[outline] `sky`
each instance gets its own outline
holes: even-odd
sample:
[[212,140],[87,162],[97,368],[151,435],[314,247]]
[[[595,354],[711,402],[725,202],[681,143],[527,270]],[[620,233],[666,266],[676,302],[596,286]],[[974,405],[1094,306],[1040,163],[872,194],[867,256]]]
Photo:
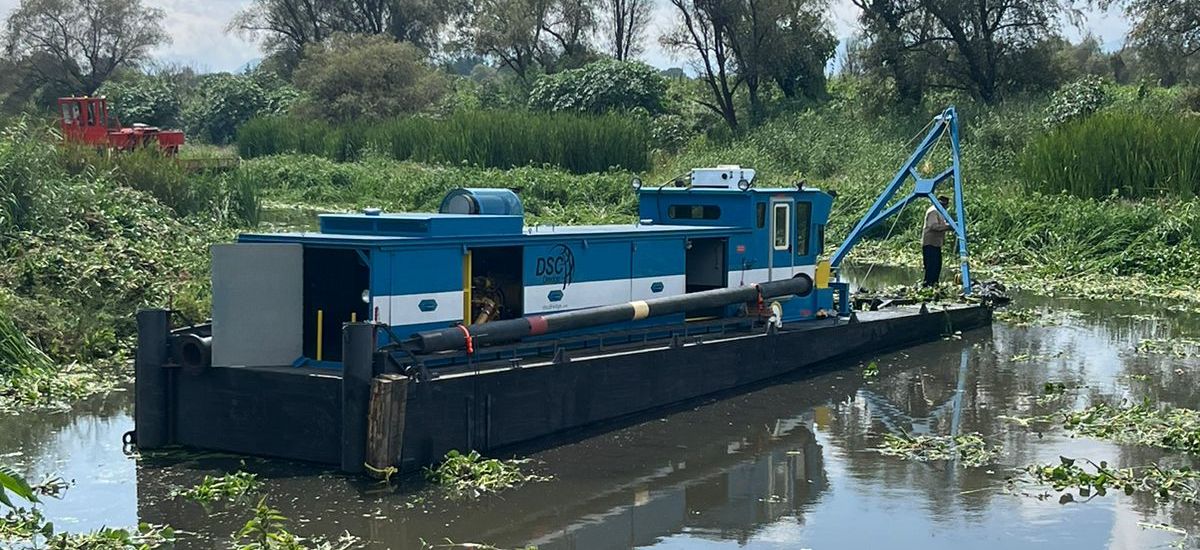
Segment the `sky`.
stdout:
[[[167,14],[163,25],[173,41],[153,51],[154,58],[165,62],[190,66],[203,72],[218,71],[236,71],[262,57],[257,44],[236,34],[225,32],[225,26],[234,13],[249,4],[251,0],[143,0],[145,4],[162,8]],[[1114,50],[1121,47],[1129,24],[1119,12],[1088,12],[1083,29],[1066,26],[1063,31],[1070,39],[1077,39],[1089,31],[1099,37],[1106,50]],[[665,68],[684,66],[687,61],[673,58],[659,47],[655,39],[660,29],[672,25],[674,21],[673,9],[666,0],[657,0],[650,34],[642,60],[656,67]],[[836,34],[843,42],[856,31],[856,11],[849,0],[833,0],[832,21]],[[5,16],[19,5],[20,0],[0,0],[0,13]]]

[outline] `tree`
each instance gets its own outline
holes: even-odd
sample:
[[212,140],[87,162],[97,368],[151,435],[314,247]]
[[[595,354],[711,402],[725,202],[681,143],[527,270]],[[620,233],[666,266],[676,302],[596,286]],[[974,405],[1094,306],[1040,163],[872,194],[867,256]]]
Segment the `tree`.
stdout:
[[704,103],[724,118],[732,130],[738,128],[738,119],[734,104],[735,91],[745,84],[752,114],[756,116],[761,112],[760,88],[774,81],[788,98],[799,94],[818,95],[824,91],[824,67],[833,55],[838,43],[828,28],[825,16],[828,7],[826,0],[671,0],[681,19],[680,28],[662,38],[663,44],[674,51],[690,53],[701,77],[711,91],[714,101]]
[[[1027,70],[1029,62],[1042,62],[1045,53],[1044,42],[1055,37],[1059,18],[1076,16],[1072,0],[852,0],[862,11],[861,17],[867,37],[878,49],[879,64],[892,72],[902,99],[911,100],[919,91],[913,88],[928,75],[934,86],[963,90],[988,103],[995,103],[1006,89],[1019,89],[1027,85],[1023,78],[1044,79],[1044,75]],[[925,71],[925,62],[940,64],[939,71]]]
[[736,77],[735,62],[729,43],[728,31],[732,17],[729,2],[725,0],[670,0],[680,18],[680,24],[677,29],[659,37],[663,46],[672,51],[690,54],[700,78],[712,93],[712,100],[699,100],[700,103],[720,115],[732,130],[738,130],[739,124],[733,96],[742,82]]
[[447,92],[446,79],[435,69],[426,64],[424,52],[410,43],[396,42],[387,37],[337,34],[319,44],[310,45],[305,52],[305,58],[294,74],[295,84],[309,96],[301,107],[316,116],[336,121],[351,121],[363,119],[380,119],[423,110]]
[[20,56],[36,61],[30,64],[35,76],[42,82],[72,89],[84,94],[92,94],[120,68],[135,66],[147,58],[152,48],[170,40],[162,28],[163,10],[143,5],[141,0],[22,0],[20,6],[9,15],[6,24],[6,49],[9,56]]
[[902,106],[913,107],[920,104],[924,95],[928,62],[928,53],[925,48],[934,40],[932,19],[921,7],[920,0],[851,0],[860,10],[860,22],[867,42],[855,53],[862,71],[876,80],[890,80],[894,87],[897,99]]
[[1200,0],[1101,0],[1101,6],[1107,8],[1113,5],[1123,5],[1126,13],[1133,22],[1129,35],[1131,45],[1140,48],[1154,48],[1163,49],[1187,57],[1200,51]]
[[495,58],[504,66],[512,70],[522,82],[529,82],[530,73],[539,64],[539,55],[544,51],[543,36],[552,6],[552,0],[479,0],[472,15],[469,40],[476,53]]
[[641,52],[641,45],[645,31],[650,20],[653,8],[652,0],[604,0],[603,7],[603,22],[605,37],[609,53],[616,59],[622,61],[630,60]]
[[442,29],[453,19],[464,13],[468,4],[465,0],[254,0],[252,4],[235,15],[228,25],[228,29],[263,38],[264,50],[282,59],[287,69],[295,68],[307,46],[321,42],[336,33],[346,33],[389,36],[397,40],[409,42],[427,51],[437,48]]

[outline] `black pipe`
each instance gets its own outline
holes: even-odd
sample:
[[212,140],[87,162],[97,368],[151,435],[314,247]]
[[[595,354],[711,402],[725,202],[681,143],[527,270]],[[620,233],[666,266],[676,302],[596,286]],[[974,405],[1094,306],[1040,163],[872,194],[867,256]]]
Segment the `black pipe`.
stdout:
[[426,353],[462,349],[473,352],[475,347],[515,341],[530,336],[555,333],[616,323],[750,302],[791,295],[807,296],[813,288],[813,281],[806,274],[790,279],[761,283],[743,287],[712,290],[682,295],[589,308],[554,314],[529,316],[517,319],[497,321],[471,327],[459,326],[415,334],[404,342],[406,347],[418,353]]

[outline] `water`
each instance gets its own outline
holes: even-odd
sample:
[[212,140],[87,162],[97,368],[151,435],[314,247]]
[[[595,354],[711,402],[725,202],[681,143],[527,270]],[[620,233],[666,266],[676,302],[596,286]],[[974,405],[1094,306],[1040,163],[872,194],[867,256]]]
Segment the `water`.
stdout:
[[[293,530],[304,535],[352,532],[380,548],[421,548],[420,540],[489,543],[506,549],[532,544],[544,549],[643,548],[956,548],[1153,548],[1179,541],[1179,535],[1141,525],[1165,523],[1200,534],[1199,506],[1158,504],[1153,498],[1110,494],[1085,503],[1059,504],[1059,493],[1038,486],[1005,484],[1015,467],[1057,461],[1060,455],[1106,461],[1121,466],[1188,463],[1188,456],[1082,438],[1054,429],[1040,434],[1015,426],[1000,417],[1046,414],[1056,407],[1035,402],[1048,380],[1068,385],[1067,404],[1078,407],[1101,400],[1143,399],[1189,407],[1200,405],[1197,359],[1135,354],[1133,348],[1140,339],[1200,334],[1200,318],[1144,304],[1053,300],[1021,295],[1020,307],[1053,307],[1059,324],[1029,327],[1002,324],[876,358],[880,377],[864,382],[861,361],[830,365],[830,369],[534,454],[536,472],[554,477],[478,502],[451,502],[432,495],[416,479],[391,488],[302,465],[209,454],[135,458],[123,453],[119,438],[132,427],[131,393],[123,392],[81,403],[73,411],[0,417],[0,457],[37,479],[54,473],[75,482],[62,500],[48,500],[43,509],[58,527],[77,531],[148,521],[181,528],[180,548],[222,547],[250,515],[245,506],[206,508],[171,495],[204,477],[242,467],[265,478],[267,500],[291,519]],[[907,462],[871,451],[885,432],[933,433],[978,432],[1002,448],[999,463],[982,469]],[[872,276],[904,282],[912,273],[877,271]]]

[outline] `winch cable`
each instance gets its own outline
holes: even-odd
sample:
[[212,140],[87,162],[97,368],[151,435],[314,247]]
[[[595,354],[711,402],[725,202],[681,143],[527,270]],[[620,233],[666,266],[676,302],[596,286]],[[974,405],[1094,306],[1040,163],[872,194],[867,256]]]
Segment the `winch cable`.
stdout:
[[[934,117],[902,147],[898,150],[901,155],[918,139],[922,136],[938,121]],[[876,264],[871,262],[868,266],[867,271],[860,282],[859,287],[862,288],[869,279]],[[896,215],[892,225],[884,239],[885,241],[890,239],[901,217],[900,215]],[[930,149],[930,153],[939,148],[946,134],[944,133],[938,137],[937,143]]]

